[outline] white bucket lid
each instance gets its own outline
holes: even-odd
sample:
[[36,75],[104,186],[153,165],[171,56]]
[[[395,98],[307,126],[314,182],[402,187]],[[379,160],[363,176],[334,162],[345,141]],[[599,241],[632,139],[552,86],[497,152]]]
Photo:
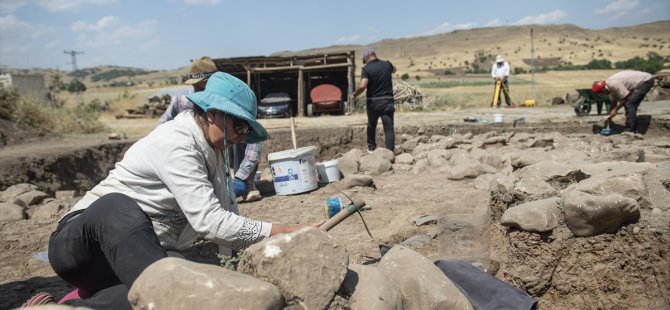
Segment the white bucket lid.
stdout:
[[286,159],[294,159],[301,158],[305,156],[313,155],[316,148],[315,146],[304,147],[277,152],[271,153],[268,154],[268,161],[274,161]]
[[333,167],[338,165],[338,160],[336,159],[328,161],[327,161],[320,163],[324,166],[327,167]]

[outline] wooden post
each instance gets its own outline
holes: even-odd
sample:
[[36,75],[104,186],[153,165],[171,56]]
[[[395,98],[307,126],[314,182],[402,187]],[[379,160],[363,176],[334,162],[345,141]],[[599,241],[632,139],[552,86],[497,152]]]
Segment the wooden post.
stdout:
[[298,107],[297,115],[298,117],[302,117],[305,115],[304,111],[305,107],[304,100],[304,80],[303,82],[304,77],[302,67],[298,72],[297,99],[297,109]]
[[[355,53],[352,51],[350,56],[347,59],[348,67],[347,65],[348,87],[347,100],[349,100],[350,96],[354,93],[355,89]],[[347,112],[351,113],[356,106],[355,107],[355,102],[348,102],[348,111]]]

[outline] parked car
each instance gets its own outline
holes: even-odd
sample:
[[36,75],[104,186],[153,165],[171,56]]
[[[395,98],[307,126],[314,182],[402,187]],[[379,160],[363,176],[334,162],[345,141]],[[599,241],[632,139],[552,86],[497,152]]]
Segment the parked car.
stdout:
[[257,117],[262,118],[289,117],[293,115],[293,110],[294,102],[290,96],[290,95],[284,92],[276,92],[274,93],[270,93],[260,100],[258,107]]
[[323,84],[315,87],[310,91],[310,96],[312,103],[307,105],[307,115],[310,116],[323,113],[330,113],[344,115],[347,108],[347,103],[342,100],[342,92],[337,86],[329,84]]

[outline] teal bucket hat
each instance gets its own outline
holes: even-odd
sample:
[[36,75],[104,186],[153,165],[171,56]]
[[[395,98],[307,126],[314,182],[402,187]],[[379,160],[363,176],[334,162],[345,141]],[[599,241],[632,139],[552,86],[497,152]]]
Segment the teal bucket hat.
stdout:
[[205,111],[215,109],[244,120],[248,123],[251,129],[245,141],[247,143],[256,143],[264,141],[268,138],[268,134],[265,128],[256,120],[257,110],[257,102],[256,97],[252,90],[243,82],[239,79],[229,74],[222,72],[217,72],[209,78],[204,91],[193,93],[186,96],[186,97]]

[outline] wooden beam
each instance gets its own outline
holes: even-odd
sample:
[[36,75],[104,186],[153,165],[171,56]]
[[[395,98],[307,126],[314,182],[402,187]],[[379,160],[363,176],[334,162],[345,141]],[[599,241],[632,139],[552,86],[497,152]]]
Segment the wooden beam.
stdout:
[[297,92],[298,90],[297,107],[298,108],[297,115],[299,117],[304,117],[305,102],[304,101],[304,79],[303,70],[299,70],[298,73],[298,83]]

